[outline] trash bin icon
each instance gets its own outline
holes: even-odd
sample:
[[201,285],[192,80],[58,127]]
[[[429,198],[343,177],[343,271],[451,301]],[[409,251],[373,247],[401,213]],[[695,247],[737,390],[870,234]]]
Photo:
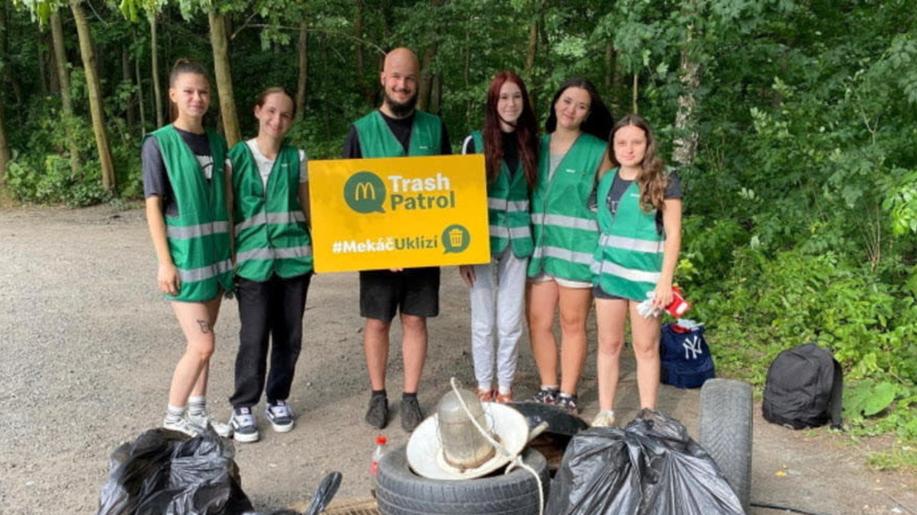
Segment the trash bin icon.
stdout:
[[458,228],[456,228],[449,231],[450,246],[457,248],[462,248],[464,241],[464,231]]

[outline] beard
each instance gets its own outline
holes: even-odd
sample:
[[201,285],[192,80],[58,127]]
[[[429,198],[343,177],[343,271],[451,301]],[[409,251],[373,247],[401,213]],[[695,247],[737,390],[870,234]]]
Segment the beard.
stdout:
[[408,116],[414,111],[417,101],[417,96],[416,92],[412,97],[405,102],[398,102],[388,95],[384,90],[383,94],[385,103],[396,117],[402,118]]

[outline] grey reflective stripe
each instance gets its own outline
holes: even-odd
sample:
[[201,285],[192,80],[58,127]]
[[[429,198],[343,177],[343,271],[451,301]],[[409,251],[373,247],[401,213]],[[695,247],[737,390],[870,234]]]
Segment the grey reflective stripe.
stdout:
[[652,253],[657,254],[663,252],[663,241],[653,241],[630,238],[605,234],[603,233],[600,238],[599,242],[600,246],[646,253]]
[[288,224],[298,222],[305,222],[305,217],[302,211],[298,211],[275,213],[265,213],[261,211],[251,217],[235,225],[235,234],[238,235],[241,231],[258,225],[269,224]]
[[577,252],[567,249],[555,247],[539,247],[534,250],[533,258],[538,258],[547,257],[564,260],[570,262],[586,265],[592,265],[594,257],[591,253]]
[[612,262],[604,260],[593,267],[594,274],[608,274],[626,279],[631,281],[649,283],[657,283],[661,273],[638,270],[626,268]]
[[502,226],[497,226],[491,225],[489,228],[491,237],[510,238],[516,238],[531,237],[530,227],[517,227],[509,228]]
[[229,223],[224,221],[216,222],[187,226],[177,226],[167,225],[167,237],[174,239],[187,239],[201,237],[212,234],[227,233],[229,230]]
[[528,211],[529,205],[529,200],[511,201],[500,198],[494,198],[488,197],[488,207],[491,209],[501,210],[509,212],[521,212]]
[[532,213],[531,218],[533,224],[541,224],[591,231],[598,231],[597,220],[574,217],[563,215],[554,214]]
[[237,253],[237,263],[253,260],[265,260],[307,257],[312,255],[312,248],[308,245],[303,246],[282,248],[259,248]]
[[179,273],[182,282],[194,282],[207,280],[223,273],[229,272],[232,267],[231,261],[227,259],[214,264],[198,268],[185,270],[180,268]]

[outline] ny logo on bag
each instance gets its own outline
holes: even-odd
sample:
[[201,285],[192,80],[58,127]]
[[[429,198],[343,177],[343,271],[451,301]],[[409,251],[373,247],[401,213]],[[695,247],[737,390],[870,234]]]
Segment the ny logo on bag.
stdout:
[[[701,346],[702,341],[699,335],[694,335],[693,337],[685,339],[682,344],[685,350],[685,360],[692,360],[697,359],[698,355],[703,354]],[[691,354],[689,357],[689,353]]]

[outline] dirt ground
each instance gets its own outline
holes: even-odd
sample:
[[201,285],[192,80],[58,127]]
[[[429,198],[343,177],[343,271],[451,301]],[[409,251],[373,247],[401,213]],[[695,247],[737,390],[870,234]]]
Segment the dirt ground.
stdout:
[[[4,384],[0,394],[0,442],[0,513],[89,513],[95,511],[112,448],[161,423],[171,373],[184,344],[169,308],[154,288],[155,261],[141,210],[104,206],[85,210],[22,208],[0,210],[0,373]],[[309,497],[322,475],[337,469],[345,475],[338,499],[366,498],[369,494],[368,466],[377,432],[361,421],[369,393],[362,355],[356,274],[327,274],[313,279],[305,317],[305,339],[291,401],[299,417],[295,431],[281,435],[264,430],[259,443],[236,445],[243,488],[259,510],[278,509]],[[758,405],[755,417],[752,500],[820,513],[917,513],[917,476],[902,472],[873,472],[865,466],[867,451],[887,444],[887,440],[858,440],[820,430],[795,432],[763,422]],[[421,404],[429,410],[446,390],[450,375],[472,384],[468,298],[455,269],[445,269],[441,294],[441,315],[430,322],[430,351],[421,392]],[[238,322],[236,301],[225,301],[217,327],[218,349],[212,362],[209,398],[212,412],[228,418]],[[683,421],[694,436],[697,431],[698,393],[663,387],[659,408]],[[538,382],[526,341],[522,343],[517,396],[529,396]],[[618,406],[624,421],[630,420],[637,405],[632,363],[629,357]],[[593,352],[581,384],[581,400],[588,420],[597,410]],[[399,398],[401,373],[399,345],[393,345],[388,395]],[[397,416],[384,432],[396,446],[407,441]],[[777,513],[759,507],[754,513]],[[401,341],[397,329],[392,341]]]

